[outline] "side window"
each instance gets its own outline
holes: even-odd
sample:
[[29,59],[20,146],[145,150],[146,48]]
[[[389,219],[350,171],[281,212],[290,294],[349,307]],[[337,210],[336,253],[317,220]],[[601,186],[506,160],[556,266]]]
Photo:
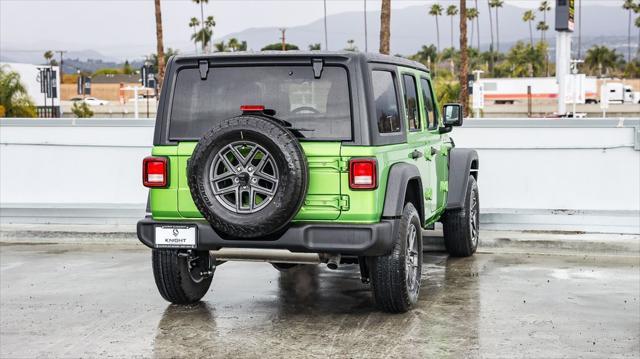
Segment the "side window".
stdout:
[[428,129],[431,130],[438,128],[435,106],[435,102],[432,96],[432,93],[430,83],[427,79],[421,77],[421,84],[423,100],[425,113],[427,114],[427,119]]
[[418,106],[418,100],[417,87],[415,79],[412,75],[407,75],[403,75],[404,95],[405,106],[406,110],[409,127],[409,131],[420,131],[421,127],[420,112]]
[[392,73],[388,71],[372,71],[372,80],[376,111],[376,116],[378,124],[379,133],[386,133],[399,132],[401,127],[399,112],[399,108],[397,100],[397,91]]

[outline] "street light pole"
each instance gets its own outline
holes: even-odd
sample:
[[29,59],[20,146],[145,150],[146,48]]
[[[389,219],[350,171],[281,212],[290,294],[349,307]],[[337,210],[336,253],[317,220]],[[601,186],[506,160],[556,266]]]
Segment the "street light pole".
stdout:
[[363,0],[364,4],[364,36],[365,52],[368,52],[368,39],[367,32],[368,34],[367,27],[367,0]]
[[327,7],[326,0],[324,0],[324,28],[325,46],[325,51],[328,51],[328,41],[327,22]]

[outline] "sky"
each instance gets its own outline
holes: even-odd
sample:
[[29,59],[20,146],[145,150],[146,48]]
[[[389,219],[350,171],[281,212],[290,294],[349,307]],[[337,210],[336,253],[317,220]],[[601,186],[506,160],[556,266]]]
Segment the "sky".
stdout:
[[[153,51],[155,47],[155,24],[153,0],[0,0],[0,51],[9,56],[12,51],[21,50],[43,51],[47,49],[83,50],[92,49],[119,59],[126,57],[140,57]],[[323,17],[323,0],[211,0],[205,7],[205,16],[214,15],[216,22],[214,37],[218,38],[247,28],[272,26],[287,27],[306,24]],[[162,0],[163,22],[165,30],[165,47],[183,48],[190,45],[189,38],[192,31],[187,25],[191,17],[200,17],[200,7],[189,0]],[[364,0],[327,0],[327,15],[363,9]],[[392,10],[417,5],[427,6],[433,0],[392,0]],[[507,3],[525,8],[532,8],[538,6],[539,0],[506,0]],[[619,6],[623,0],[582,0],[584,5],[593,4]],[[367,0],[368,10],[379,10],[381,1]],[[437,0],[441,5],[458,4],[459,0]]]

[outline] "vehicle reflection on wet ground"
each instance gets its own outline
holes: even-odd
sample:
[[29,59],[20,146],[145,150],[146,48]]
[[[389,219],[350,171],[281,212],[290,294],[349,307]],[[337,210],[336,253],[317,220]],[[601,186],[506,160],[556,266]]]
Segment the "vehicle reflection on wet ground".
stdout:
[[183,307],[170,305],[163,301],[155,288],[150,268],[150,252],[139,246],[123,247],[96,245],[34,245],[2,243],[0,249],[1,357],[91,357],[100,356],[123,357],[385,357],[638,357],[640,352],[640,273],[638,257],[546,256],[519,254],[478,254],[471,258],[459,259],[436,253],[425,254],[421,295],[417,307],[406,314],[392,315],[375,310],[368,285],[361,283],[357,266],[343,266],[334,272],[318,266],[307,266],[282,275],[266,263],[226,263],[217,269],[212,288],[200,304]]

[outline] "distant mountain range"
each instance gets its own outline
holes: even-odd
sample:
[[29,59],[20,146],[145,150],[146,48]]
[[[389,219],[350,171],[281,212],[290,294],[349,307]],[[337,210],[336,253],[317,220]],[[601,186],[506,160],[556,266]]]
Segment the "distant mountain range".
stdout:
[[[627,14],[618,6],[585,5],[582,9],[582,55],[590,47],[596,44],[607,45],[626,55],[627,51]],[[391,51],[395,54],[408,55],[415,53],[422,45],[437,44],[435,17],[428,15],[429,3],[421,6],[414,6],[393,10],[392,19]],[[346,12],[327,16],[328,30],[328,44],[330,50],[339,50],[345,48],[348,40],[353,40],[360,51],[365,51],[364,17],[362,12]],[[506,51],[518,40],[529,41],[529,26],[521,20],[524,9],[506,4],[499,12],[500,40],[500,51]],[[79,51],[71,51],[65,54],[65,72],[79,69],[91,71],[97,68],[119,66],[125,61],[102,53],[94,49]],[[306,49],[309,44],[320,43],[324,45],[324,35],[323,20],[319,19],[306,25],[291,27],[286,30],[286,41],[297,45],[302,49]],[[249,49],[258,50],[264,46],[279,41],[280,31],[276,26],[275,27],[251,28],[238,32],[229,34],[214,41],[227,40],[233,37],[243,41],[247,41]],[[0,61],[13,62],[43,63],[42,53],[31,51],[17,52],[10,49],[4,49],[0,54]],[[369,51],[376,52],[378,48],[379,26],[380,11],[370,11],[367,13],[368,29],[367,43]],[[480,6],[480,47],[484,50],[488,50],[490,42],[488,8]],[[450,47],[452,42],[451,31],[451,18],[442,15],[439,19],[440,31],[440,48]],[[179,49],[180,53],[192,53],[193,44],[186,40],[182,43],[165,45]],[[453,45],[458,48],[458,17],[455,16],[453,26]],[[634,28],[632,40],[633,54],[638,50],[638,30]],[[140,61],[139,50],[132,50],[133,56],[132,66],[137,67]],[[469,36],[473,33],[472,46],[477,47],[477,32],[468,26]],[[549,30],[547,37],[553,52],[555,32]],[[547,13],[547,22],[552,29],[554,11]],[[574,35],[574,52],[577,51],[577,31]],[[534,27],[534,39],[538,39],[540,34]],[[538,13],[536,22],[542,19],[542,15]],[[492,14],[495,26],[495,10]]]

